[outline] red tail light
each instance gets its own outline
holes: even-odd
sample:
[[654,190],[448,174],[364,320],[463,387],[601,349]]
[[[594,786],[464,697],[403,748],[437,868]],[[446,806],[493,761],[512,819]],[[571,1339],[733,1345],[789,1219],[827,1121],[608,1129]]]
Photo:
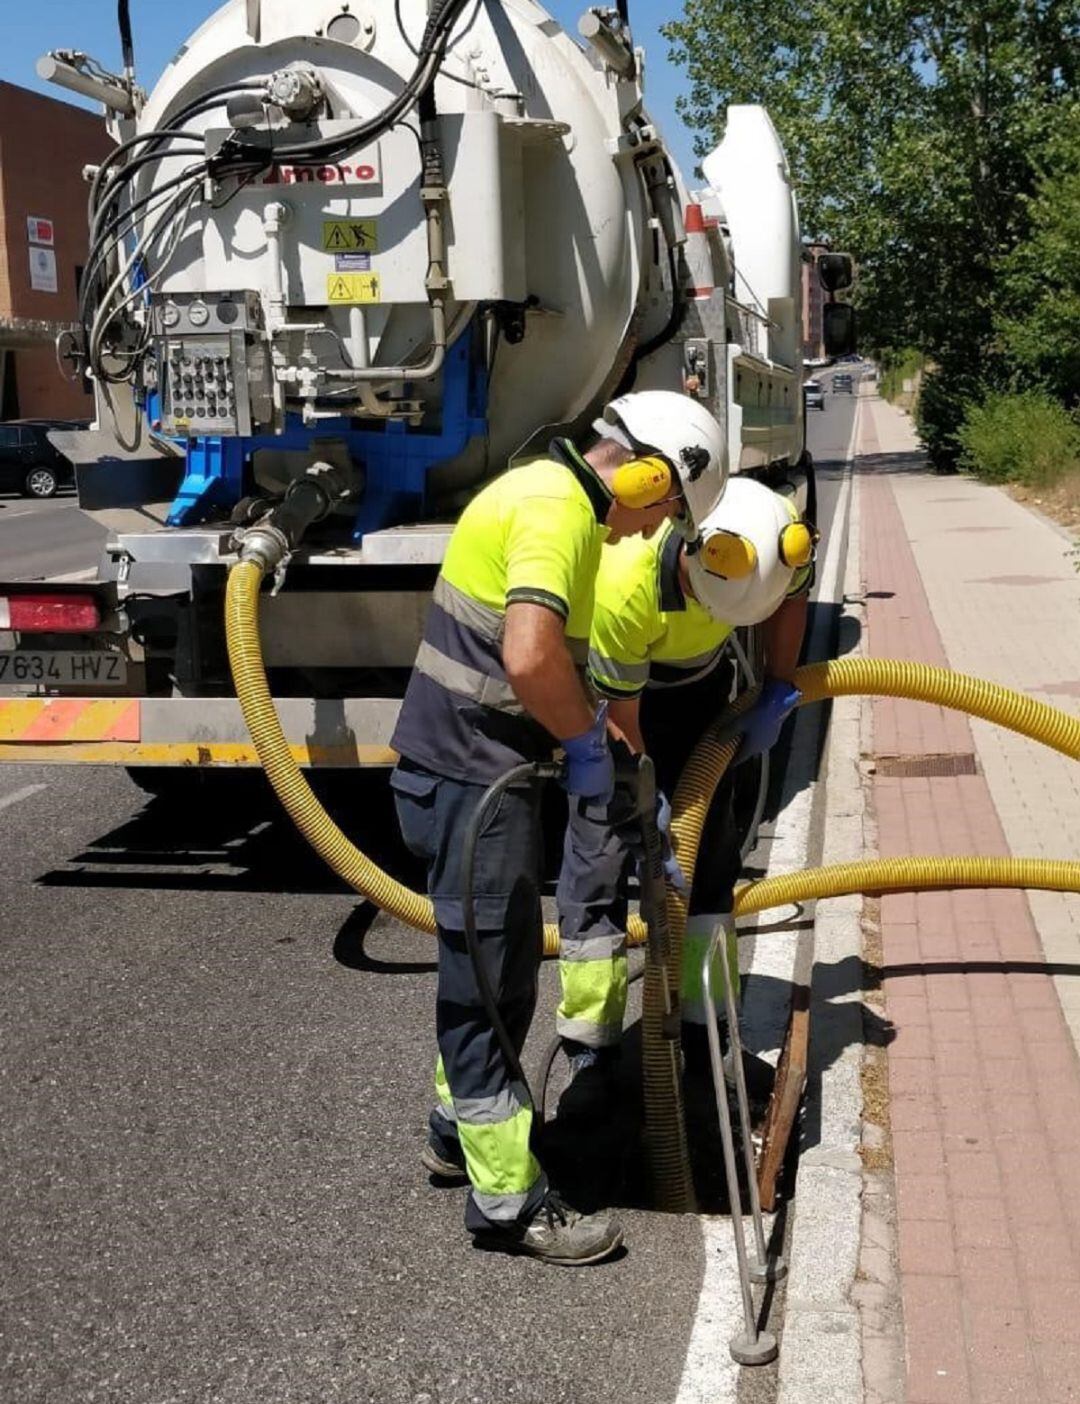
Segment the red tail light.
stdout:
[[0,597],[0,629],[21,632],[42,632],[71,633],[97,629],[101,621],[101,608],[94,596],[86,594],[21,594]]

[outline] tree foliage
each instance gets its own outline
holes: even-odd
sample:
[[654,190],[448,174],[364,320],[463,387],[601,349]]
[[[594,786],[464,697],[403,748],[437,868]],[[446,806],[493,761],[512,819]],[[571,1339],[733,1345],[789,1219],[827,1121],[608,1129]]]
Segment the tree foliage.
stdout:
[[[954,385],[1006,376],[1006,345],[1024,340],[1023,318],[1002,324],[999,303],[1003,266],[1040,216],[1040,161],[1077,89],[1080,60],[1080,0],[735,0],[686,0],[683,16],[665,27],[674,59],[686,66],[691,82],[680,111],[698,134],[697,149],[703,155],[722,135],[727,105],[752,101],[766,104],[785,144],[799,193],[805,233],[850,250],[859,262],[862,325],[871,345],[916,345],[937,363],[939,400],[949,401]],[[1016,265],[1010,273],[1018,284],[1035,273]],[[960,412],[944,405],[944,418],[954,429]]]

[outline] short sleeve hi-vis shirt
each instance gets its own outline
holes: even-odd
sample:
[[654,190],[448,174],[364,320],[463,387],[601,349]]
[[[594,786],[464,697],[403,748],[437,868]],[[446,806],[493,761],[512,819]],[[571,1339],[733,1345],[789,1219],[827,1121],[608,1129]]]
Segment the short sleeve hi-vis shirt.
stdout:
[[469,503],[453,532],[436,585],[421,644],[391,744],[403,756],[440,775],[485,785],[514,764],[550,755],[554,739],[523,711],[504,672],[501,649],[507,605],[521,601],[543,605],[561,616],[570,653],[583,668],[586,661],[595,585],[610,498],[608,490],[567,440],[557,440],[546,456],[507,470]]
[[683,594],[677,573],[681,539],[668,522],[648,540],[630,537],[604,549],[596,585],[596,595],[589,649],[589,677],[598,691],[612,699],[632,699],[647,687],[671,687],[699,680],[717,665],[731,627],[715,619],[697,601]]
[[[679,577],[680,538],[669,522],[650,539],[632,538],[604,547],[596,585],[596,597],[590,640],[588,672],[591,682],[600,693],[614,699],[633,699],[645,689],[682,686],[706,676],[718,663],[732,626],[714,618],[700,603],[683,593]],[[814,571],[811,565],[795,573],[787,597],[798,595],[808,588]],[[795,507],[787,504],[793,520],[798,520]]]

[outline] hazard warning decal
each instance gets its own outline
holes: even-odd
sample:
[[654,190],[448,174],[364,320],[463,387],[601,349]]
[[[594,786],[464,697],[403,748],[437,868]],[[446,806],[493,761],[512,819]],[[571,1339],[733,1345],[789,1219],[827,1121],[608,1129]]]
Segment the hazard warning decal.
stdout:
[[373,219],[322,221],[322,241],[324,251],[337,254],[358,253],[372,253],[378,250],[377,221]]
[[379,274],[374,273],[338,273],[327,277],[327,301],[331,304],[370,304],[379,303],[381,299]]

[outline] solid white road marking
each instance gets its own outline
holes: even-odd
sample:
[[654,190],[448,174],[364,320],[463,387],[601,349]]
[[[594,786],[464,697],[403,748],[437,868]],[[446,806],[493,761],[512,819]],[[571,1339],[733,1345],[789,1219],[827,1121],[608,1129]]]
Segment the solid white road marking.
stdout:
[[22,801],[47,788],[46,784],[40,783],[24,787],[5,796],[0,797],[0,810],[10,807]]

